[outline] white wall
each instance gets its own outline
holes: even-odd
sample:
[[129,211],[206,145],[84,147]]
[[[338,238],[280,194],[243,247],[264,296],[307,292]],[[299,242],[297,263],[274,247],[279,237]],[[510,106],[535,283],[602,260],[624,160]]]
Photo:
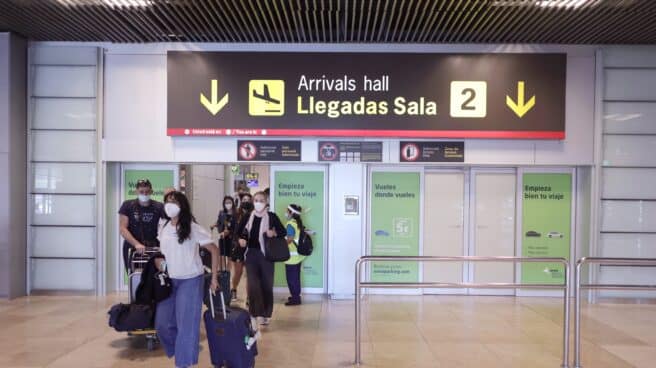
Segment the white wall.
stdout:
[[[596,256],[607,257],[656,258],[656,192],[653,187],[656,176],[656,47],[614,47],[602,50],[598,76],[600,93],[598,97],[602,112],[597,123],[602,134],[601,146],[597,158],[600,190],[599,197],[595,199],[600,211],[597,238]],[[600,266],[598,276],[599,283],[616,284],[653,284],[656,277],[656,267],[626,267]],[[599,295],[614,297],[656,297],[656,292],[624,291],[604,291]]]
[[[236,138],[170,138],[166,136],[166,54],[166,50],[287,51],[361,51],[394,52],[565,52],[569,55],[567,61],[566,118],[566,139],[562,141],[532,141],[466,140],[466,163],[480,165],[589,165],[593,163],[595,55],[593,47],[486,45],[433,46],[429,45],[387,45],[383,48],[375,45],[250,45],[188,44],[114,45],[108,44],[105,50],[105,127],[103,157],[105,161],[178,162],[236,162]],[[317,160],[316,139],[304,138],[303,143],[303,162],[313,162]],[[387,162],[398,162],[398,142],[393,140],[384,140]]]
[[[363,246],[365,242],[364,226],[366,203],[366,193],[365,189],[366,181],[366,171],[364,165],[358,164],[342,164],[330,166],[329,173],[329,229],[333,229],[329,232],[328,255],[328,293],[335,298],[352,297],[355,291],[354,282],[354,266],[357,259],[364,254]],[[344,215],[344,199],[345,195],[354,195],[360,197],[360,210],[358,216],[350,215]]]

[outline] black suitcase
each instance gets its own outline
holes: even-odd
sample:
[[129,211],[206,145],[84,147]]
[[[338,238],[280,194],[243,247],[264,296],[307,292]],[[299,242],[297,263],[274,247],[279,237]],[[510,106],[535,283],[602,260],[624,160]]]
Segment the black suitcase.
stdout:
[[[211,363],[215,367],[238,368],[253,368],[255,364],[255,358],[257,354],[257,344],[256,342],[259,337],[259,332],[254,330],[251,316],[249,312],[243,309],[234,307],[226,307],[225,300],[221,297],[221,309],[217,311],[213,302],[214,298],[210,298],[210,305],[208,309],[204,314],[204,318],[210,354]],[[218,296],[223,296],[220,292]]]

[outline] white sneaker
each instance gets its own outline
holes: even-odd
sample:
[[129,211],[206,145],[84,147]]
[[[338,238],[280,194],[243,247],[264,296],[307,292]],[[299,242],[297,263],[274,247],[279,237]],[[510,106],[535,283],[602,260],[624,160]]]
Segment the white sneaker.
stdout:
[[260,323],[260,324],[264,326],[268,326],[270,323],[271,318],[262,318],[262,319]]

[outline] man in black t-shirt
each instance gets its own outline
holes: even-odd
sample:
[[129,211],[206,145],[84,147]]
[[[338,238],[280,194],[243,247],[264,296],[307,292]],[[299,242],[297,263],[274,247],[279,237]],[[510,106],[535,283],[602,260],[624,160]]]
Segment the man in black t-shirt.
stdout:
[[136,190],[138,195],[137,199],[126,200],[122,205],[119,211],[120,223],[120,231],[121,235],[125,240],[123,244],[123,256],[126,272],[130,273],[129,254],[130,248],[138,252],[142,252],[148,247],[153,247],[158,246],[158,228],[159,220],[165,217],[164,212],[163,204],[153,200],[150,197],[153,191],[151,182],[146,179],[140,179],[136,185]]

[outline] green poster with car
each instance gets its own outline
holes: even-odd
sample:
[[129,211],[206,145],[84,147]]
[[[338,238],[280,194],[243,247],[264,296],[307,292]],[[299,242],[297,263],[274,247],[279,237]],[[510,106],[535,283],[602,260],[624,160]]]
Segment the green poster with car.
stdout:
[[[420,208],[420,172],[373,172],[371,184],[371,254],[382,256],[417,256],[419,252]],[[371,280],[382,282],[418,282],[418,262],[373,262],[371,266]]]
[[[522,212],[522,256],[529,257],[561,257],[569,259],[570,254],[571,232],[572,178],[571,174],[563,173],[527,173],[523,175]],[[523,263],[521,267],[522,271],[522,283],[562,284],[564,280],[564,269],[562,264],[540,263]]]
[[[278,215],[285,226],[287,221],[285,217],[287,206],[291,204],[296,204],[302,207],[303,211],[301,218],[306,229],[310,230],[314,248],[313,253],[302,262],[301,280],[303,288],[323,288],[324,282],[324,257],[323,247],[325,214],[324,201],[324,171],[274,171],[274,183],[271,189],[276,214]],[[278,287],[287,287],[284,262],[276,264],[274,285]]]
[[137,198],[136,184],[139,179],[148,179],[151,183],[153,187],[153,193],[151,197],[154,200],[161,202],[163,201],[163,193],[166,188],[174,186],[174,170],[146,170],[126,169],[124,172],[123,194],[124,200],[135,199]]

